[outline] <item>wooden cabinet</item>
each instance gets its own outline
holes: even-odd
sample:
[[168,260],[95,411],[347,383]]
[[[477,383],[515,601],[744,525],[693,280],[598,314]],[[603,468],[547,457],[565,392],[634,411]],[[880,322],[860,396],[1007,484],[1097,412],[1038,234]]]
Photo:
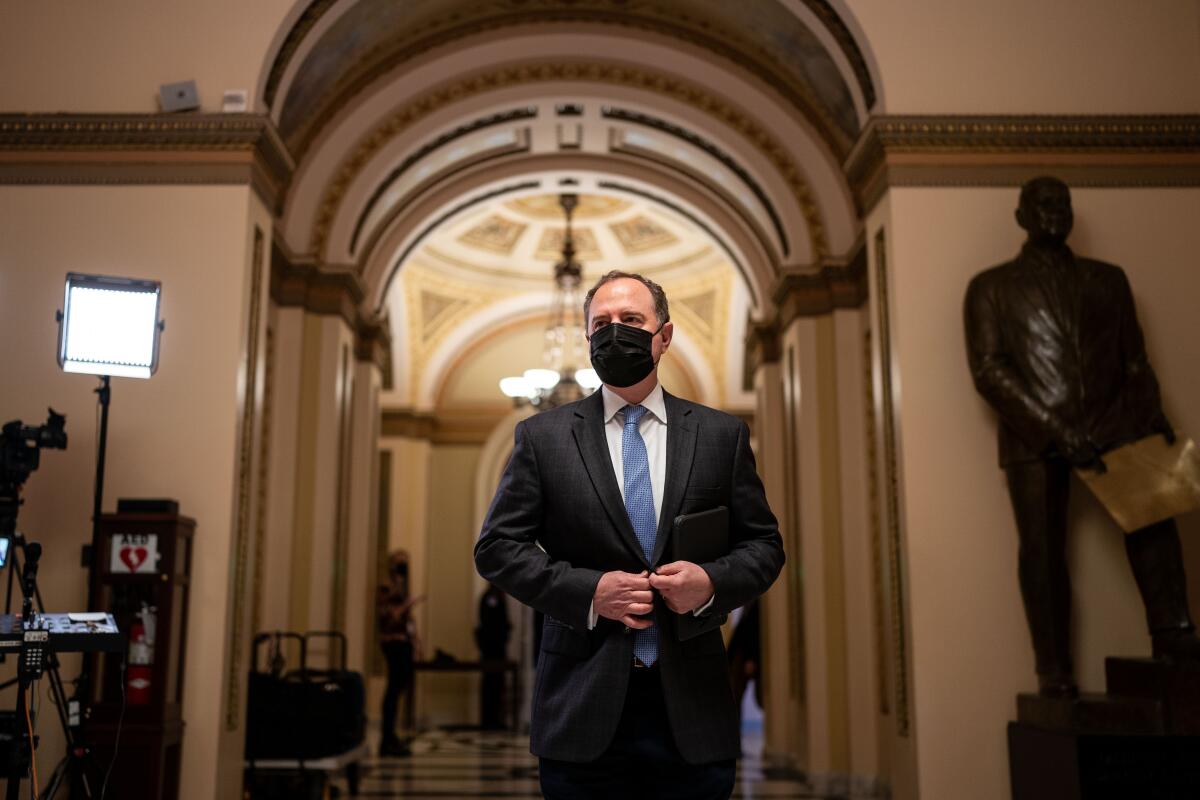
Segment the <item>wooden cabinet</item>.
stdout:
[[178,796],[180,752],[183,733],[182,705],[192,549],[195,521],[175,513],[119,513],[100,516],[100,568],[93,578],[99,608],[112,614],[129,645],[125,652],[92,655],[91,712],[87,729],[99,764],[108,765],[119,733],[118,759],[112,769],[110,796],[173,800]]

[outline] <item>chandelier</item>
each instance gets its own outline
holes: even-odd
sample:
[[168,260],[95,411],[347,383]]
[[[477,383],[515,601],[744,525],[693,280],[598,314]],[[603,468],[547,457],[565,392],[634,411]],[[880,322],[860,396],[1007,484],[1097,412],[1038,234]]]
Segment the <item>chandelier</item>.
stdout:
[[566,219],[562,248],[562,257],[553,268],[554,292],[543,342],[542,365],[525,370],[522,376],[504,377],[500,382],[500,390],[518,405],[531,404],[541,410],[551,408],[580,399],[598,388],[601,382],[593,369],[580,367],[586,363],[581,297],[582,265],[576,260],[572,229],[572,215],[580,200],[577,194],[560,194],[559,202]]

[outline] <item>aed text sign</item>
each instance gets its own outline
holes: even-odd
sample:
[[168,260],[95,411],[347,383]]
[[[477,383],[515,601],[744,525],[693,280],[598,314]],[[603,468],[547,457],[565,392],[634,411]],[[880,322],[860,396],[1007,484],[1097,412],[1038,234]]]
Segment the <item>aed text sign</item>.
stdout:
[[117,533],[113,535],[111,542],[110,573],[141,574],[151,574],[156,572],[159,558],[157,547],[158,534]]

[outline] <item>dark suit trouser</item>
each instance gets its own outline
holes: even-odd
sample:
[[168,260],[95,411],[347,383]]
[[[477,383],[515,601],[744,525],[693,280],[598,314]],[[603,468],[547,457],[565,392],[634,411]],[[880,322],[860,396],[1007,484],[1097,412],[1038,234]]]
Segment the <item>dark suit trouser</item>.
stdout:
[[726,800],[731,796],[735,778],[735,760],[695,765],[686,763],[675,746],[662,693],[660,670],[654,669],[633,669],[618,728],[610,746],[598,760],[585,763],[574,763],[543,758],[538,761],[541,788],[547,800],[639,800]]
[[[1009,464],[1005,469],[1020,539],[1019,578],[1039,675],[1070,676],[1072,672],[1070,645],[1071,592],[1065,549],[1070,470],[1068,463],[1060,459]],[[1135,531],[1125,537],[1127,555],[1146,608],[1148,627],[1152,633],[1191,628],[1180,542],[1174,520],[1169,519]]]

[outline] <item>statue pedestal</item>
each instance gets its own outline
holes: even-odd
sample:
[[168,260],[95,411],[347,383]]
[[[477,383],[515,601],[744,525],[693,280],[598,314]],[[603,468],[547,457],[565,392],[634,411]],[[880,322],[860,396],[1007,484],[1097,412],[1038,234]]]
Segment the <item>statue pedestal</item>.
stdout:
[[1008,735],[1013,800],[1101,800],[1135,798],[1139,800],[1170,800],[1200,797],[1200,665],[1181,665],[1146,659],[1109,658],[1106,663],[1107,694],[1084,694],[1077,698],[1049,698],[1027,693],[1017,696],[1018,721],[1009,723]]
[[1200,735],[1200,664],[1172,664],[1156,659],[1108,658],[1106,662],[1106,681],[1109,694],[1150,699],[1161,703],[1166,733],[1182,735]]

